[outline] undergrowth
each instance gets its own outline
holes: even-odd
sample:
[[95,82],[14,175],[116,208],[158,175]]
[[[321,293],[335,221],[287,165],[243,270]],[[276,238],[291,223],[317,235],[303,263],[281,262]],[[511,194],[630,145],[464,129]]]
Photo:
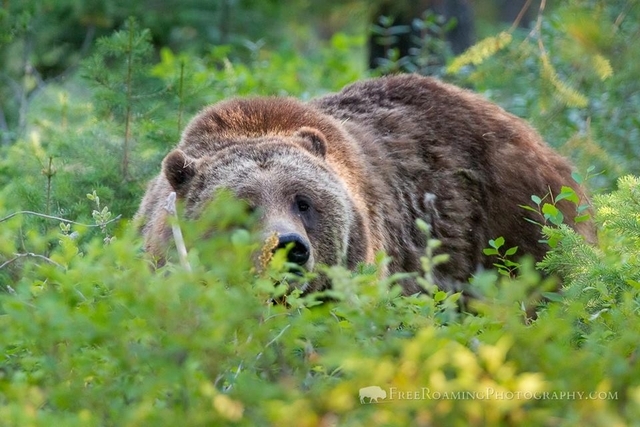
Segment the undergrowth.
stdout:
[[[260,248],[253,234],[255,222],[240,204],[215,202],[203,221],[183,224],[190,270],[171,262],[154,271],[140,249],[140,240],[131,226],[122,227],[108,245],[98,236],[79,245],[85,227],[75,225],[57,236],[61,241],[45,260],[27,257],[12,263],[13,272],[0,296],[0,415],[3,425],[237,425],[577,425],[610,425],[636,419],[640,406],[640,371],[636,359],[639,324],[638,178],[621,178],[618,191],[595,199],[602,245],[592,248],[566,227],[545,228],[546,234],[559,234],[558,243],[542,264],[549,273],[559,273],[565,278],[561,298],[538,306],[538,319],[525,323],[521,306],[533,288],[554,287],[554,278],[545,279],[524,259],[514,278],[488,271],[473,278],[472,285],[482,293],[467,312],[458,311],[457,294],[435,293],[403,297],[392,279],[379,280],[373,268],[363,268],[356,274],[336,266],[326,269],[334,284],[330,302],[322,302],[323,294],[306,296],[294,292],[285,297],[286,303],[274,304],[287,289],[281,280],[285,257],[278,253],[263,272],[253,268],[251,254]],[[21,252],[12,239],[25,218],[16,216],[0,223],[0,255],[5,258]],[[359,401],[360,388],[378,386],[387,394],[378,404]],[[220,231],[206,243],[196,237],[213,225]],[[28,244],[38,245],[37,236],[27,235]]]
[[[162,157],[174,146],[186,121],[203,105],[236,95],[289,95],[307,99],[367,76],[358,63],[365,37],[338,32],[302,56],[287,43],[277,48],[245,39],[243,60],[237,60],[237,45],[216,45],[198,55],[161,46],[154,57],[149,33],[133,20],[104,40],[68,79],[50,81],[21,104],[19,126],[3,133],[0,161],[0,426],[267,425],[326,426],[637,425],[640,414],[640,366],[638,359],[640,268],[640,179],[629,175],[619,179],[616,191],[610,191],[616,176],[637,171],[636,79],[635,9],[630,6],[617,14],[616,3],[578,1],[560,5],[552,16],[541,15],[531,33],[521,34],[513,28],[480,44],[459,60],[439,69],[432,56],[448,56],[438,38],[416,58],[398,58],[390,51],[382,72],[404,69],[433,73],[476,88],[511,111],[534,120],[551,144],[577,156],[582,168],[594,162],[607,169],[594,186],[605,189],[593,198],[599,244],[590,245],[564,225],[555,202],[575,199],[570,191],[533,197],[529,209],[540,215],[541,237],[553,248],[537,266],[503,243],[508,236],[493,236],[485,252],[496,257],[497,270],[478,273],[470,283],[476,297],[461,311],[459,295],[435,289],[430,271],[445,258],[432,255],[438,243],[431,239],[424,258],[423,295],[401,296],[396,277],[380,279],[376,272],[388,259],[381,253],[375,266],[362,265],[354,273],[339,267],[326,268],[334,289],[318,295],[287,294],[285,257],[280,252],[257,270],[251,260],[261,244],[255,238],[255,221],[240,204],[215,202],[201,224],[181,223],[187,250],[186,260],[158,266],[144,255],[135,227],[129,223],[149,177],[157,173]],[[0,16],[14,27],[29,17],[28,13]],[[18,46],[21,32],[1,31],[0,44],[14,37]],[[197,238],[212,226],[221,231],[204,242]],[[15,74],[26,90],[32,76]],[[589,209],[575,206],[582,220]],[[380,24],[383,37],[395,31]],[[433,16],[420,25],[436,25]]]

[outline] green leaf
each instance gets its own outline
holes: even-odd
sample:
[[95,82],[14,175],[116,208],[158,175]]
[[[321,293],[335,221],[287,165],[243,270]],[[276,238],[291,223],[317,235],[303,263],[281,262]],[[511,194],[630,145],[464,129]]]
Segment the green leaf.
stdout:
[[505,241],[503,237],[498,237],[496,240],[490,239],[488,243],[489,243],[490,246],[496,249],[498,249],[502,246],[503,246]]
[[518,205],[520,208],[537,213],[538,211],[534,208],[530,206],[526,205]]
[[514,255],[517,251],[518,250],[518,246],[515,246],[510,248],[506,251],[505,256],[510,256]]
[[524,220],[528,222],[536,225],[540,227],[544,226],[542,225],[544,224],[540,224],[542,223],[536,221],[529,218],[526,218],[525,216]]
[[629,285],[637,289],[640,289],[640,281],[633,280],[631,279],[627,279],[626,282]]
[[427,232],[429,229],[429,225],[423,219],[419,218],[417,219],[416,220],[416,225],[420,231],[425,232]]
[[550,301],[557,302],[562,302],[564,299],[562,295],[556,292],[544,292],[543,291],[542,296]]
[[539,206],[541,204],[542,200],[539,196],[533,195],[531,196],[531,200]]
[[449,296],[448,300],[450,301],[448,302],[454,303],[458,301],[461,298],[462,294],[460,291]]
[[555,249],[557,246],[560,240],[561,239],[557,236],[552,236],[545,242],[553,249]]
[[440,240],[436,239],[429,239],[427,242],[427,247],[433,249],[435,249],[441,246],[442,244],[442,242]]
[[577,213],[581,213],[588,209],[589,209],[590,206],[586,204],[585,204],[577,207]]
[[251,240],[250,233],[245,229],[237,229],[232,233],[231,238],[231,243],[236,247],[250,244]]
[[575,171],[571,173],[571,175],[574,181],[579,184],[582,184],[584,180],[581,174]]
[[439,291],[435,293],[434,298],[433,296],[434,301],[438,302],[442,301],[447,298],[447,293],[443,291]]
[[493,248],[485,248],[484,250],[483,248],[483,253],[488,256],[495,255],[499,255],[499,251]]
[[511,272],[503,266],[498,265],[494,264],[497,267],[498,271],[499,274],[506,277],[510,277],[511,276]]
[[448,254],[438,254],[432,258],[432,261],[433,265],[437,265],[445,263],[449,261],[450,255]]
[[557,226],[563,224],[564,216],[560,210],[555,206],[553,204],[545,203],[542,208],[542,211],[547,219],[553,224]]
[[577,194],[573,188],[567,186],[563,186],[562,185],[560,194],[557,195],[554,199],[556,203],[560,201],[561,200],[566,199],[576,204],[580,203],[579,202],[579,198]]
[[585,214],[583,215],[577,216],[574,218],[574,222],[577,223],[588,221],[591,217],[591,215],[589,214]]

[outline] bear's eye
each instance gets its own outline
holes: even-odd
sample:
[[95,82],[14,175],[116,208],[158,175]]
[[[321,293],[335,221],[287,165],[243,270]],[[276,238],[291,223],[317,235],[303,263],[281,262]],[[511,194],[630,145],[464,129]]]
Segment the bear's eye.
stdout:
[[303,212],[306,211],[307,211],[310,209],[310,205],[305,201],[303,200],[301,200],[297,202],[298,209]]
[[311,209],[311,205],[309,201],[305,198],[301,197],[296,197],[295,203],[298,211],[303,212],[305,212]]

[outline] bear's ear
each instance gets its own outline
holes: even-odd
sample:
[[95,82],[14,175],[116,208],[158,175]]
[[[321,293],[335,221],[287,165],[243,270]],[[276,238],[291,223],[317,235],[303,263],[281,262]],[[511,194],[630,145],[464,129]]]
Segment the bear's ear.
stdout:
[[168,154],[163,161],[163,172],[171,186],[179,196],[183,196],[188,183],[196,175],[196,160],[190,157],[180,150],[176,149]]
[[314,128],[308,127],[302,127],[293,135],[302,139],[304,148],[305,148],[312,153],[322,158],[324,158],[326,154],[327,146],[327,142],[325,137],[323,133],[318,130]]

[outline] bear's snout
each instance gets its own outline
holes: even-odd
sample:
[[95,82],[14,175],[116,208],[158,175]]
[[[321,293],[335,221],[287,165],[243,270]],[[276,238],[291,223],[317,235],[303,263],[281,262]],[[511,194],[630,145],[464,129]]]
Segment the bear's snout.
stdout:
[[304,237],[296,233],[287,233],[279,235],[278,245],[274,250],[285,248],[292,243],[293,245],[287,254],[287,258],[289,262],[297,264],[301,266],[305,265],[309,259],[310,255],[310,246]]

